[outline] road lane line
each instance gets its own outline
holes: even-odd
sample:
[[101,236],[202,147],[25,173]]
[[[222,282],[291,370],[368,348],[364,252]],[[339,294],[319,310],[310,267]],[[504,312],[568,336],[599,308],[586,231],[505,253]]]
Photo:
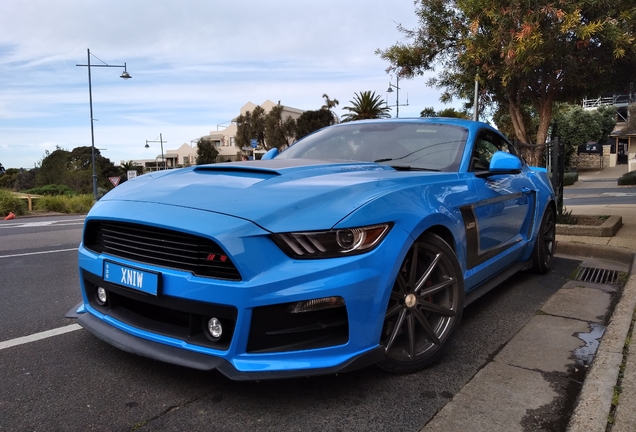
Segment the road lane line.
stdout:
[[2,342],[0,342],[0,350],[40,340],[59,335],[78,330],[82,328],[79,324],[72,324],[67,326],[38,333],[31,335],[10,340]]
[[81,220],[82,221],[57,221],[35,222],[16,223],[10,224],[4,224],[0,225],[0,229],[30,228],[33,227],[49,227],[70,226],[83,225],[85,221]]
[[0,259],[5,258],[17,257],[34,255],[45,254],[61,252],[74,251],[78,250],[78,248],[73,248],[69,249],[66,249],[47,251],[36,252],[19,254],[5,255],[0,255]]

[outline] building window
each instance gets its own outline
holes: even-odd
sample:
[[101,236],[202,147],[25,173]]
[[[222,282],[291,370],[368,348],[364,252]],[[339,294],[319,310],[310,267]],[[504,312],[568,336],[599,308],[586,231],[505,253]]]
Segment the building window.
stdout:
[[190,162],[189,160],[189,156],[184,156],[183,158],[183,162],[184,166],[189,166]]
[[230,137],[230,146],[235,146],[235,137]]
[[215,147],[220,147],[221,145],[221,141],[219,140],[214,140],[213,143]]

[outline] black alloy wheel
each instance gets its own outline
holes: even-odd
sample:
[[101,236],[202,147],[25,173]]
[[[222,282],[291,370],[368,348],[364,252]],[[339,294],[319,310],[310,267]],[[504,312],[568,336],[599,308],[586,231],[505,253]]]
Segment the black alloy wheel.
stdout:
[[460,323],[464,300],[464,285],[460,265],[452,248],[440,237],[431,233],[425,233],[409,250],[402,264],[390,296],[380,342],[385,348],[385,359],[377,365],[385,370],[396,373],[409,373],[422,369],[437,359]]
[[554,210],[550,205],[546,210],[543,216],[542,221],[537,234],[537,238],[533,252],[533,271],[540,274],[545,274],[551,269],[556,246],[556,218]]

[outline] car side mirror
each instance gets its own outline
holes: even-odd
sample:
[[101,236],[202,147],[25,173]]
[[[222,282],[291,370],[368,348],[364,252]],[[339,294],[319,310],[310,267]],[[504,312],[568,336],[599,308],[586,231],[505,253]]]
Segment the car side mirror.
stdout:
[[262,156],[261,160],[267,160],[274,159],[279,153],[278,149],[277,148],[273,148],[268,151]]
[[497,151],[492,157],[488,171],[475,172],[476,177],[485,178],[493,175],[512,174],[520,174],[522,166],[521,160],[517,156],[501,151]]

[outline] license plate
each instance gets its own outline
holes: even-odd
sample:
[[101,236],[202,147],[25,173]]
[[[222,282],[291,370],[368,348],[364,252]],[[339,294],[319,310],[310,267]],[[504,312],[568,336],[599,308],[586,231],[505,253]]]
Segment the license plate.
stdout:
[[153,295],[158,295],[159,279],[159,274],[155,272],[150,272],[113,263],[114,262],[104,261],[104,280],[109,282],[127,287]]

